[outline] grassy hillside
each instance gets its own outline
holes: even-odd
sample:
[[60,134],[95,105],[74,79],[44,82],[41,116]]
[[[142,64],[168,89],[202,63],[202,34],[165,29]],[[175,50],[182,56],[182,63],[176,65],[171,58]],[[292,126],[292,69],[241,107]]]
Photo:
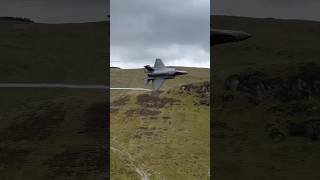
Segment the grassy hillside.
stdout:
[[[58,179],[100,179],[106,179],[108,175],[106,164],[108,160],[108,148],[104,140],[108,131],[107,127],[106,100],[108,96],[107,92],[94,90],[35,89],[27,89],[1,88],[0,95],[0,179],[23,179],[27,180]],[[55,25],[19,22],[0,21],[0,35],[1,39],[0,46],[0,82],[65,83],[90,84],[104,84],[107,76],[105,68],[109,52],[108,43],[108,29],[109,23],[104,22],[73,24],[59,24]]]
[[305,179],[312,180],[318,179],[320,174],[317,170],[319,163],[319,155],[320,145],[318,140],[320,132],[319,119],[319,96],[320,64],[319,43],[320,23],[307,21],[245,18],[241,17],[213,16],[213,20],[215,28],[242,30],[249,32],[253,37],[243,42],[211,47],[213,53],[212,60],[213,72],[211,76],[214,88],[213,101],[214,117],[211,128],[213,173],[216,179],[259,179],[263,180],[276,179]]
[[[209,136],[210,132],[209,123],[210,116],[209,107],[209,69],[187,68],[178,67],[178,69],[187,70],[190,75],[166,81],[161,92],[154,94],[150,92],[139,92],[129,91],[111,92],[111,126],[110,130],[111,134],[110,140],[111,146],[111,178],[115,180],[136,179],[148,178],[151,179],[209,179],[208,175],[209,163],[210,144]],[[143,87],[143,80],[144,74],[142,69],[132,70],[118,70],[116,69],[111,71],[111,87]]]

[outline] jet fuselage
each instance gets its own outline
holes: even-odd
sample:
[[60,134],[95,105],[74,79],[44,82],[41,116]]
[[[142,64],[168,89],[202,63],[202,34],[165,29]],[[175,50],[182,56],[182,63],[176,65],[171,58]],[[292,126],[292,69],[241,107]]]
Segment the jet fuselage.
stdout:
[[148,73],[148,77],[151,78],[160,77],[164,79],[173,79],[177,76],[180,75],[184,75],[188,73],[185,71],[178,71],[173,68],[165,68],[167,69],[156,70],[155,68],[154,72],[152,72]]

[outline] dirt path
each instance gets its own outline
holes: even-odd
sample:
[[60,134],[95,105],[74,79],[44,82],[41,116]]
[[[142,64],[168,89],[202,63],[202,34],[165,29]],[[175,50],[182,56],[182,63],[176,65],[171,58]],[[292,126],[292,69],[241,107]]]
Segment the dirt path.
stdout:
[[110,149],[116,153],[120,154],[119,155],[127,157],[127,158],[129,161],[130,162],[129,166],[133,168],[138,173],[141,178],[141,180],[150,180],[149,178],[149,174],[140,166],[138,164],[134,158],[127,152],[116,148],[112,146],[110,146]]

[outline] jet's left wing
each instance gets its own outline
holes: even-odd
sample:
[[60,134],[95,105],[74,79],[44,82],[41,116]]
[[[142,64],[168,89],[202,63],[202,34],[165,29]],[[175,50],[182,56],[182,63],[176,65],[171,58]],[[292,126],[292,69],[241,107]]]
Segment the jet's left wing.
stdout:
[[153,89],[153,91],[158,91],[162,85],[164,83],[165,79],[154,79],[152,83]]

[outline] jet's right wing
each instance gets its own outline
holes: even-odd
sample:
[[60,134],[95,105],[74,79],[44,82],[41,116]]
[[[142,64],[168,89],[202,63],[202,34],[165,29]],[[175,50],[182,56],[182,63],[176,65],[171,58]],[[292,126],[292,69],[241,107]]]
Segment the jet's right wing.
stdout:
[[157,79],[153,79],[152,85],[153,87],[153,91],[158,91],[162,85],[164,83],[165,79],[159,79],[161,78]]

